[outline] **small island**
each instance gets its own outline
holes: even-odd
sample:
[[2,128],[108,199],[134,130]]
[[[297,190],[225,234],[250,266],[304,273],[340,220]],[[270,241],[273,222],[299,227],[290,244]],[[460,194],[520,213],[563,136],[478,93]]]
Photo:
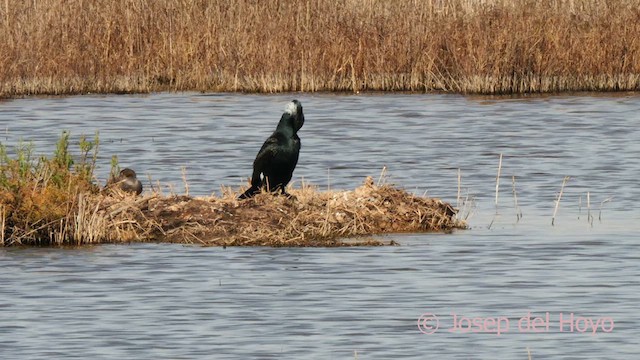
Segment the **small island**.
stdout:
[[327,246],[383,245],[396,243],[392,240],[386,242],[370,237],[377,234],[417,232],[448,232],[466,227],[466,222],[457,218],[457,210],[451,205],[438,199],[417,196],[404,190],[367,177],[361,187],[347,191],[321,191],[310,185],[288,189],[289,197],[262,192],[248,200],[237,200],[238,195],[245,189],[223,188],[221,196],[195,197],[184,195],[164,195],[151,189],[138,196],[113,186],[101,187],[97,185],[94,174],[99,138],[89,141],[83,136],[80,140],[80,153],[72,156],[69,151],[69,133],[65,132],[61,136],[53,156],[33,159],[32,148],[26,145],[18,146],[15,157],[7,155],[5,147],[0,147],[0,246],[29,245],[53,245],[57,246],[108,243],[149,242],[167,242],[216,246]]

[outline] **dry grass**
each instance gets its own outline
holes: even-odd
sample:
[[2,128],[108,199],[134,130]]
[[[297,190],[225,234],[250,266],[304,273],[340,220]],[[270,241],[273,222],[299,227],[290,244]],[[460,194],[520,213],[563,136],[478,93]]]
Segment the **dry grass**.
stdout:
[[[369,177],[364,185],[352,191],[335,191],[321,192],[310,186],[289,190],[295,199],[267,194],[259,194],[250,200],[237,201],[238,192],[227,189],[221,197],[195,198],[184,195],[163,196],[157,193],[149,193],[140,198],[114,189],[109,191],[80,193],[68,212],[60,217],[60,225],[55,221],[45,224],[51,236],[28,236],[14,227],[3,230],[3,245],[79,245],[83,244],[152,241],[223,246],[330,246],[383,245],[382,241],[367,238],[352,240],[346,239],[387,233],[445,231],[466,227],[465,222],[456,219],[456,211],[452,206],[437,199],[419,197],[389,185],[376,186]],[[4,212],[0,208],[1,224],[5,221]]]
[[396,0],[306,0],[272,1],[236,0],[222,1],[194,0],[160,1],[151,0],[95,1],[34,0],[30,1],[5,0],[0,6],[0,96],[100,92],[144,92],[162,90],[241,91],[275,92],[290,91],[434,90],[491,94],[537,92],[639,90],[640,86],[640,7],[637,0]]
[[73,236],[59,244],[78,244],[112,242],[155,241],[222,246],[330,246],[383,245],[382,241],[367,238],[352,240],[348,238],[387,233],[438,231],[450,231],[456,228],[465,228],[466,224],[455,217],[456,211],[450,205],[439,200],[419,197],[388,185],[376,186],[369,177],[364,185],[352,191],[336,191],[320,192],[312,186],[289,190],[295,199],[261,193],[252,199],[241,201],[237,200],[238,193],[226,188],[221,197],[195,198],[184,195],[163,196],[155,192],[140,198],[118,192],[106,194],[82,195],[77,213]]

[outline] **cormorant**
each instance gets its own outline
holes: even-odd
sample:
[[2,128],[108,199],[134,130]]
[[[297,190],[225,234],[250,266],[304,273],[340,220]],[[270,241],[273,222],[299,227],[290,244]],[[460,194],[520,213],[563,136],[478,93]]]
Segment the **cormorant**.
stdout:
[[298,100],[293,100],[287,105],[275,131],[266,140],[255,158],[253,165],[253,172],[251,180],[251,187],[238,197],[244,199],[254,196],[262,187],[266,187],[267,191],[271,192],[280,190],[282,194],[287,195],[285,188],[291,179],[294,170],[298,161],[301,143],[297,133],[304,124],[304,117],[302,105]]
[[120,171],[119,176],[113,177],[109,182],[118,186],[121,190],[138,195],[142,192],[142,183],[137,179],[135,171],[129,168],[125,168]]

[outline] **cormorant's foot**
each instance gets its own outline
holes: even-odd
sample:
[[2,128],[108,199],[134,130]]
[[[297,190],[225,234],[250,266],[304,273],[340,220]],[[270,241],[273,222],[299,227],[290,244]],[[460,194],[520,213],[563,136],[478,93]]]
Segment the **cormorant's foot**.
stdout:
[[281,194],[286,197],[288,199],[293,201],[297,201],[297,197],[291,194],[284,192]]
[[252,197],[260,190],[253,187],[252,187],[248,189],[245,192],[239,196],[238,199],[241,200],[247,199]]

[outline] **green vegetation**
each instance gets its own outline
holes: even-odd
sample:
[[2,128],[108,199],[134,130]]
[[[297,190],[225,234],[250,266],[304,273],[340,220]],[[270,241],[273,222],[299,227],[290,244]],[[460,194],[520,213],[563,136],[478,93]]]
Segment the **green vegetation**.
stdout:
[[96,193],[98,189],[92,178],[96,163],[99,139],[97,133],[93,141],[88,141],[83,135],[80,139],[80,154],[75,162],[69,151],[69,132],[63,132],[57,143],[53,157],[42,156],[34,159],[32,143],[20,143],[16,148],[15,157],[9,156],[5,145],[0,144],[0,244],[6,245],[27,243],[36,244],[62,243],[67,241],[76,220],[74,216],[78,207],[78,196],[83,193]]

